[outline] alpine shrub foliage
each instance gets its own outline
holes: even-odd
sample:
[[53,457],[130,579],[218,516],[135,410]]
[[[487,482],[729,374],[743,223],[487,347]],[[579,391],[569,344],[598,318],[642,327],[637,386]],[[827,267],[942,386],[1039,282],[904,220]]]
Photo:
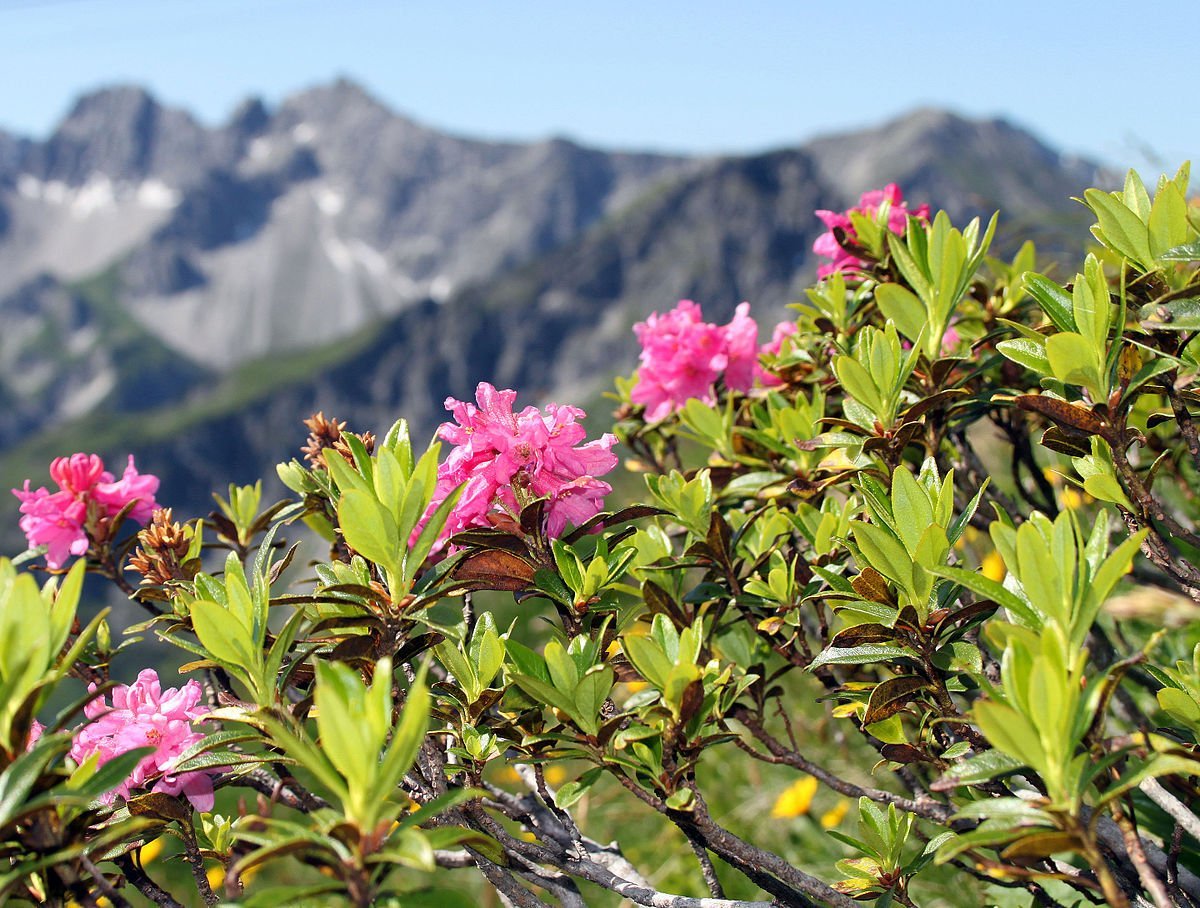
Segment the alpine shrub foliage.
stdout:
[[[576,407],[514,408],[519,394],[481,384],[475,402],[447,401],[453,418],[423,450],[401,421],[379,440],[316,414],[304,454],[278,469],[293,498],[264,508],[259,486],[232,488],[211,517],[179,522],[153,500],[158,483],[131,466],[120,482],[84,454],[54,464],[60,492],[18,490],[32,550],[0,565],[0,897],[56,904],[469,904],[453,876],[477,871],[508,905],[727,906],[893,904],[1200,905],[1200,529],[1200,210],[1188,200],[1188,167],[1149,190],[1133,172],[1120,192],[1087,190],[1095,243],[1075,272],[1042,266],[1029,242],[1008,262],[988,256],[997,220],[954,226],[945,213],[907,207],[893,185],[843,213],[824,212],[822,280],[794,305],[796,317],[762,338],[745,305],[727,326],[707,323],[691,301],[639,324],[641,367],[618,385],[615,433],[589,440]],[[123,635],[76,617],[86,570],[117,583],[150,617]],[[187,654],[175,688],[148,669],[128,688],[109,679],[112,657],[152,635]],[[835,806],[803,834],[835,841],[824,864],[770,832],[803,822],[815,797]],[[612,844],[588,829],[590,801],[620,802],[625,838]],[[326,560],[292,563],[301,523],[329,542]],[[644,491],[621,508],[611,487],[619,454]],[[759,771],[779,785],[755,820],[730,806],[756,800]]]

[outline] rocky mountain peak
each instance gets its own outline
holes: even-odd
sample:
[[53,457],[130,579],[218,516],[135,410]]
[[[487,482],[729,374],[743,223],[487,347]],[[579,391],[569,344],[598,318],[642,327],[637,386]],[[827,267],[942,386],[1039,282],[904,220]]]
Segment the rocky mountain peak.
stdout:
[[244,137],[252,137],[264,131],[269,125],[271,114],[263,100],[256,96],[247,99],[240,103],[228,120],[226,129]]
[[99,176],[115,181],[137,181],[155,176],[170,183],[187,182],[197,172],[212,165],[220,144],[216,135],[203,127],[187,112],[161,105],[146,89],[134,86],[119,86],[95,91],[80,98],[49,139],[32,147],[25,166],[27,171],[41,180],[61,182],[69,186],[79,186]]

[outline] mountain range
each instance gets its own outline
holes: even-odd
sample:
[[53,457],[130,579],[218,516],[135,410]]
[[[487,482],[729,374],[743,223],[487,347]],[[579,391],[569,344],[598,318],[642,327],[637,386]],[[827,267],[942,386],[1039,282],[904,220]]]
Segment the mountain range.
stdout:
[[586,148],[561,137],[529,143],[483,141],[441,133],[397,114],[354,83],[341,81],[297,94],[272,108],[253,98],[213,128],[133,87],[108,88],[83,96],[47,140],[0,136],[0,482],[43,477],[48,457],[80,449],[137,454],[139,465],[164,477],[162,499],[187,514],[206,511],[212,489],[268,475],[303,442],[301,419],[316,408],[377,432],[404,414],[420,433],[433,431],[447,395],[466,397],[481,379],[521,390],[521,402],[589,401],[637,361],[632,324],[684,297],[698,300],[712,320],[726,320],[742,299],[766,322],[782,314],[816,273],[811,243],[824,228],[812,212],[847,207],[864,190],[897,181],[911,200],[946,209],[956,220],[1001,209],[1000,252],[1033,233],[1044,252],[1070,254],[1086,240],[1086,217],[1070,197],[1106,178],[1092,162],[1064,156],[1011,123],[922,108],[886,125],[749,156],[691,157]]

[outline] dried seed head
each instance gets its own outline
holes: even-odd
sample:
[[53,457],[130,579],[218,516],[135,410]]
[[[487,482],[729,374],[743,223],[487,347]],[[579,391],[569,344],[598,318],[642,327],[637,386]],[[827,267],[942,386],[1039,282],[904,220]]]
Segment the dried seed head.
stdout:
[[341,434],[346,425],[344,421],[331,420],[326,418],[321,410],[303,421],[310,431],[305,447],[301,449],[307,459],[314,467],[323,465],[322,452],[326,449],[334,447],[341,438]]
[[130,560],[128,567],[142,575],[142,585],[164,585],[174,580],[189,580],[191,575],[182,567],[191,546],[191,541],[183,526],[172,519],[172,509],[157,509],[153,514],[149,525],[138,533],[139,546]]
[[354,456],[346,440],[346,436],[353,436],[358,438],[363,444],[368,454],[373,453],[375,445],[375,437],[373,433],[367,432],[360,434],[356,433],[344,432],[340,438],[336,441],[332,447],[338,453],[350,464],[354,465]]
[[324,451],[330,449],[334,450],[353,466],[354,460],[353,454],[346,440],[346,436],[353,435],[362,442],[368,453],[373,453],[375,444],[375,436],[369,432],[358,434],[345,431],[346,422],[333,419],[327,419],[321,411],[303,421],[310,430],[306,445],[302,449],[307,460],[315,467],[324,465]]

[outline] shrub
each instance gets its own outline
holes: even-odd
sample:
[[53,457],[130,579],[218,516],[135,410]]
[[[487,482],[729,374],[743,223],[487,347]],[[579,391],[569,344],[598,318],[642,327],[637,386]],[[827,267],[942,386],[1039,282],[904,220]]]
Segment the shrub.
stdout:
[[[517,394],[480,384],[476,403],[447,401],[454,418],[422,452],[402,420],[378,441],[317,413],[301,460],[278,468],[294,497],[262,509],[261,485],[232,489],[211,517],[180,523],[153,502],[158,483],[130,466],[120,483],[84,454],[54,463],[60,492],[18,490],[32,551],[0,566],[0,895],[54,903],[182,899],[178,874],[149,855],[171,839],[203,903],[455,904],[449,868],[473,868],[512,905],[624,900],[654,906],[965,904],[1011,890],[1028,904],[1200,904],[1200,822],[1193,811],[1200,768],[1199,416],[1200,214],[1187,203],[1188,168],[1149,191],[1132,172],[1121,192],[1086,191],[1096,245],[1066,283],[1040,272],[1029,242],[1010,263],[987,256],[997,220],[955,228],[944,213],[904,209],[894,186],[840,215],[824,211],[823,276],[764,345],[745,304],[727,326],[706,323],[693,302],[637,326],[644,353],[637,376],[619,381],[616,432],[588,442],[576,407],[514,408]],[[189,654],[186,685],[165,692],[149,669],[128,689],[110,679],[111,658],[149,632]],[[107,576],[149,614],[116,646],[103,614],[85,626],[75,619],[85,570]],[[285,536],[306,526],[330,545],[299,581]],[[602,843],[585,822],[591,800],[621,804],[624,839]],[[644,491],[621,508],[611,487],[617,438]],[[751,779],[769,771],[775,807],[747,820],[734,807],[762,796]],[[644,858],[676,850],[690,864],[655,875],[621,849]],[[843,859],[818,861],[797,850],[822,838],[824,826]],[[781,836],[830,792],[822,822]],[[17,567],[45,557],[45,585]],[[852,833],[839,828],[851,799],[858,805]],[[134,538],[123,523],[151,521]]]

